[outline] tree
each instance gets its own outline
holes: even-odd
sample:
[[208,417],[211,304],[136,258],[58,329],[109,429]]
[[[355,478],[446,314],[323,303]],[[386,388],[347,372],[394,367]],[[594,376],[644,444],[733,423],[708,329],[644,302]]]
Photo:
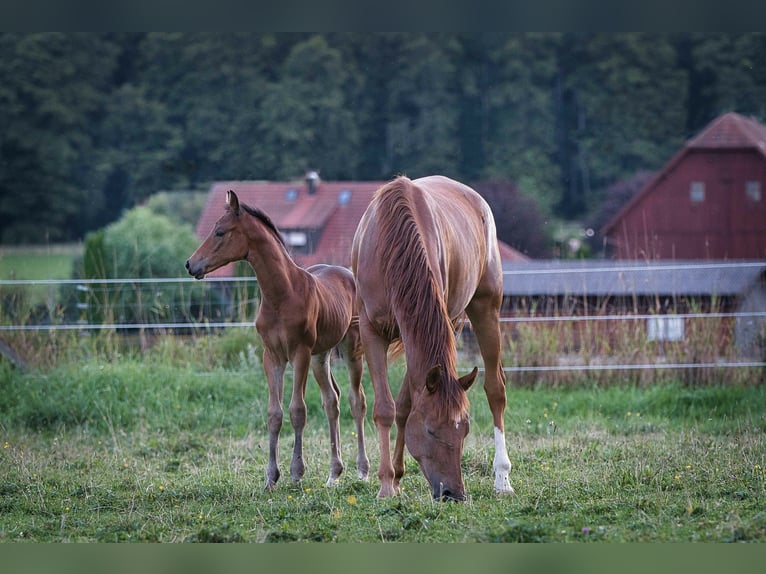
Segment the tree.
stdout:
[[477,182],[471,185],[489,204],[495,219],[498,238],[526,255],[535,258],[550,257],[550,242],[546,228],[546,220],[536,201],[524,194],[511,182],[497,180]]
[[562,153],[560,159],[564,177],[560,211],[563,216],[572,217],[581,215],[599,201],[599,191],[616,180],[641,169],[657,169],[684,141],[686,122],[685,107],[687,100],[687,74],[677,66],[677,54],[669,36],[656,34],[593,34],[585,36],[566,36],[559,53],[559,62],[562,90],[561,99],[563,126]]
[[102,192],[102,208],[98,219],[94,224],[104,224],[115,220],[126,209],[142,201],[159,189],[173,188],[181,183],[180,176],[172,166],[178,157],[182,142],[180,130],[169,123],[167,110],[162,103],[147,99],[144,88],[125,83],[114,91],[105,107],[105,116],[99,127],[98,138],[99,160],[94,170],[98,175]]
[[181,187],[195,187],[201,183],[221,178],[236,179],[262,179],[271,177],[255,157],[254,148],[263,146],[258,130],[259,114],[268,80],[275,72],[272,68],[284,49],[295,40],[291,34],[277,42],[272,35],[245,33],[151,33],[140,44],[135,85],[145,87],[145,99],[163,104],[169,125],[180,132],[181,146],[172,164],[173,174]]
[[698,98],[702,103],[691,132],[696,131],[720,114],[733,111],[748,115],[754,115],[762,119],[766,117],[766,72],[762,63],[766,49],[766,34],[762,33],[752,34],[694,34],[689,41],[691,45],[690,60],[691,68],[699,78],[697,93],[690,94],[690,98]]
[[512,179],[522,193],[535,200],[543,212],[552,213],[559,195],[561,173],[557,164],[556,121],[554,97],[556,75],[557,35],[522,34],[511,36],[490,54],[494,77],[487,87],[485,96],[489,129],[485,146],[487,160],[481,174],[488,179]]
[[0,122],[0,135],[0,241],[7,243],[35,242],[73,239],[80,235],[88,219],[88,207],[100,191],[88,185],[94,149],[92,125],[102,111],[111,74],[115,68],[118,48],[109,40],[97,35],[52,33],[30,34],[5,34],[0,34]]
[[[199,243],[190,226],[176,223],[167,217],[154,213],[147,207],[139,206],[128,211],[116,222],[86,237],[82,263],[76,266],[75,277],[89,279],[186,277],[184,263]],[[91,321],[142,322],[151,322],[180,319],[185,317],[192,301],[200,302],[202,286],[186,287],[182,284],[162,284],[143,283],[116,287],[108,284],[102,288],[95,283],[86,296]],[[186,301],[187,305],[170,307],[180,301]]]
[[315,35],[295,45],[282,66],[277,80],[269,84],[258,107],[257,136],[249,146],[255,162],[266,178],[289,179],[302,175],[309,169],[317,170],[325,179],[354,179],[357,175],[359,136],[352,112],[346,100],[344,88],[348,82],[350,63],[342,60],[341,53],[329,45],[323,36]]

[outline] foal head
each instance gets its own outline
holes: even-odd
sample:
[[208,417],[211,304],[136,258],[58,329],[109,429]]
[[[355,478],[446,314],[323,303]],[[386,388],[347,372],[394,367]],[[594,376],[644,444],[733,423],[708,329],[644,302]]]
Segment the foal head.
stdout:
[[231,262],[246,259],[249,249],[249,241],[242,228],[240,204],[235,193],[231,190],[227,192],[225,212],[215,224],[209,235],[186,262],[186,267],[189,273],[197,279],[201,279],[207,274]]
[[407,420],[405,432],[405,443],[409,451],[419,464],[423,473],[431,485],[433,497],[438,500],[464,500],[466,496],[461,469],[461,463],[464,440],[469,431],[468,401],[466,393],[477,377],[477,368],[469,374],[457,379],[453,378],[441,367],[435,366],[427,373],[424,387],[412,397],[411,411]]

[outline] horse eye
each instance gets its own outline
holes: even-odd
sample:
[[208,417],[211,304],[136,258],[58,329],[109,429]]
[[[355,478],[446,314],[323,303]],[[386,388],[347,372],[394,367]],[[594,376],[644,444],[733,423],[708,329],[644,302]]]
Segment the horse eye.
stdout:
[[225,235],[225,231],[222,229],[218,228],[217,230],[216,228],[215,235],[217,237],[222,237]]

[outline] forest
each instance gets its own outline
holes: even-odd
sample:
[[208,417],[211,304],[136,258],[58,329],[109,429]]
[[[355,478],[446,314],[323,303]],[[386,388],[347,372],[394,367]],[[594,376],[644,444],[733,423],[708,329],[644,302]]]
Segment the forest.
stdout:
[[[601,216],[645,174],[660,169],[685,141],[722,112],[735,111],[762,120],[766,115],[766,33],[612,33],[1,33],[0,38],[0,243],[16,244],[82,240],[90,231],[104,227],[158,191],[205,190],[214,179],[294,180],[313,168],[326,180],[386,180],[400,173],[415,177],[438,172],[487,190],[513,189],[520,204],[531,204],[540,216],[583,221]],[[501,208],[500,221],[515,208],[512,204]]]

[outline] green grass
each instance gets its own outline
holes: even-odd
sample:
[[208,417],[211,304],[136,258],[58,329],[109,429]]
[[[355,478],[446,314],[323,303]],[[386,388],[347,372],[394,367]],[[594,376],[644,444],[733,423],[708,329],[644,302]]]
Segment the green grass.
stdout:
[[[342,447],[346,470],[338,488],[325,488],[329,443],[316,384],[308,386],[307,475],[299,485],[288,479],[293,434],[286,415],[281,440],[280,462],[283,476],[274,492],[262,491],[268,441],[265,429],[266,384],[252,346],[233,351],[232,335],[181,342],[164,340],[143,356],[118,348],[95,349],[92,342],[79,342],[80,348],[54,366],[22,373],[0,362],[0,541],[206,542],[367,541],[457,542],[766,541],[766,387],[714,385],[696,388],[674,384],[643,388],[627,385],[568,388],[509,389],[506,425],[515,496],[499,497],[493,493],[491,420],[481,387],[471,390],[472,424],[462,464],[469,499],[463,504],[434,503],[415,461],[408,456],[402,497],[377,501],[377,478],[364,483],[355,478],[353,425],[344,392],[342,416]],[[374,428],[368,414],[366,444],[375,470],[378,454]],[[347,386],[343,367],[335,369],[342,390]],[[365,381],[370,407],[373,399],[369,381]],[[400,367],[394,367],[394,380],[401,377]]]
[[73,260],[82,252],[82,246],[77,244],[69,245],[13,247],[6,246],[0,247],[0,280],[10,280],[67,279],[71,278]]
[[[16,247],[4,246],[0,247],[0,280],[40,280],[71,279],[74,261],[76,257],[82,253],[82,246],[78,244],[63,244],[52,246],[30,246]],[[44,305],[50,301],[55,301],[58,296],[58,285],[29,285],[24,288],[26,304],[30,306]]]

